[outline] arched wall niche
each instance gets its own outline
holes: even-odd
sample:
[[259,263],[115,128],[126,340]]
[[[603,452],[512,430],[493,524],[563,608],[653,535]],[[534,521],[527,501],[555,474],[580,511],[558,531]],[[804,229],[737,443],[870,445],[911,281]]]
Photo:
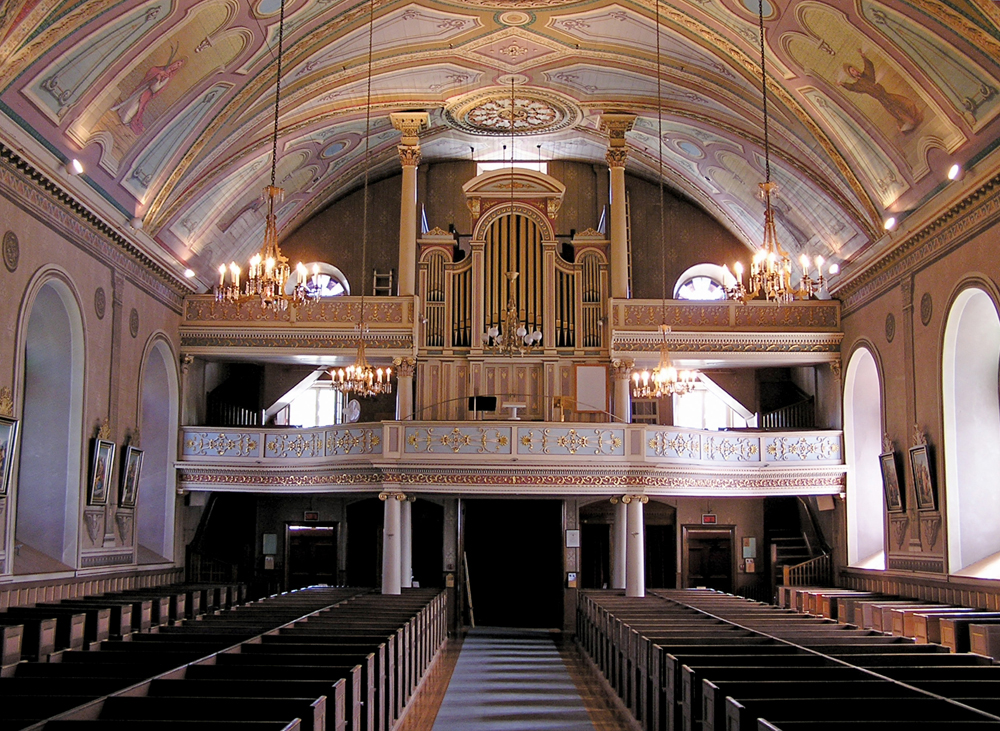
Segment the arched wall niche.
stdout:
[[136,422],[140,426],[143,461],[136,504],[136,524],[137,562],[142,563],[155,563],[174,560],[174,538],[175,486],[174,457],[177,452],[179,397],[179,381],[174,354],[164,333],[155,333],[147,342],[143,357],[139,386],[139,411]]
[[19,318],[15,394],[21,408],[21,444],[16,484],[13,492],[14,531],[13,574],[31,574],[73,569],[78,566],[80,512],[84,489],[83,400],[86,364],[84,327],[79,300],[68,273],[56,267],[48,267],[36,273],[26,290]]
[[945,320],[942,349],[942,397],[944,424],[944,495],[938,499],[946,505],[949,570],[954,574],[987,578],[1000,578],[1000,535],[995,529],[1000,515],[1000,492],[996,488],[996,476],[1000,471],[1000,452],[996,446],[1000,437],[1000,394],[997,389],[1000,372],[1000,318],[997,305],[998,298],[995,286],[985,277],[972,276],[965,279],[954,292]]
[[879,460],[883,430],[881,371],[876,356],[877,351],[871,343],[863,341],[857,344],[851,353],[846,372],[844,391],[844,430],[847,478],[848,563],[852,566],[879,569],[885,569],[885,512]]

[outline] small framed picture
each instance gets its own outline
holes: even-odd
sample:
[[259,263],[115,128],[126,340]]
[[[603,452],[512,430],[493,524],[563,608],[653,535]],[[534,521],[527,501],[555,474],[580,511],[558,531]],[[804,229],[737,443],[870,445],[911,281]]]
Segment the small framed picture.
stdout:
[[142,463],[143,451],[133,446],[126,446],[122,467],[122,473],[118,503],[121,508],[135,508]]
[[879,458],[886,505],[889,512],[898,512],[904,510],[904,494],[901,489],[898,477],[896,454],[894,451],[881,454]]
[[930,462],[929,454],[927,445],[919,445],[909,449],[909,453],[914,483],[914,491],[918,510],[925,511],[933,511],[937,509],[936,500],[936,494]]
[[0,417],[0,496],[6,495],[8,491],[17,447],[18,425],[18,420],[6,417]]
[[88,499],[88,505],[103,505],[107,504],[109,484],[113,474],[115,446],[114,442],[101,439],[95,439],[93,449],[91,463],[91,472]]

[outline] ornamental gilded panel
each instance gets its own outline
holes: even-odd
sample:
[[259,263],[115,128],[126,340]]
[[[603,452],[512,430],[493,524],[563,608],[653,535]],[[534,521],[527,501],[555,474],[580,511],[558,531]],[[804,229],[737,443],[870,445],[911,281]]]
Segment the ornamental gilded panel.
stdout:
[[382,454],[382,441],[381,432],[366,428],[362,429],[352,428],[348,429],[326,430],[326,456],[338,456],[356,454]]
[[296,433],[277,433],[269,435],[266,440],[264,453],[265,457],[276,458],[311,458],[324,456],[324,439],[322,433],[294,432]]
[[701,459],[701,442],[699,434],[674,431],[653,431],[646,429],[646,457],[662,458]]
[[760,437],[726,436],[703,436],[703,458],[712,461],[741,462],[760,462]]
[[511,454],[511,427],[490,428],[480,427],[428,428],[408,427],[405,432],[405,453],[442,453],[451,452],[455,454]]
[[768,462],[791,461],[832,461],[841,462],[842,456],[840,434],[834,435],[808,436],[795,437],[793,436],[765,437],[765,450],[764,461]]
[[555,455],[587,455],[624,456],[624,429],[558,428],[518,428],[518,454]]
[[260,433],[252,433],[212,431],[202,432],[184,432],[183,454],[187,456],[224,457],[259,457],[262,440]]

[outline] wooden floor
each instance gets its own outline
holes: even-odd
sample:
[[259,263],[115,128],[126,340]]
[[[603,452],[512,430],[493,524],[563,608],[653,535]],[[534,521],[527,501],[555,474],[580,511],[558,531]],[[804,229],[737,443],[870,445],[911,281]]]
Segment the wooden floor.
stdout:
[[[617,698],[612,695],[587,659],[581,653],[574,642],[556,642],[559,654],[576,689],[595,731],[630,731],[638,727]],[[435,660],[395,731],[427,731],[433,727],[443,700],[450,684],[464,641],[464,636],[450,639]]]

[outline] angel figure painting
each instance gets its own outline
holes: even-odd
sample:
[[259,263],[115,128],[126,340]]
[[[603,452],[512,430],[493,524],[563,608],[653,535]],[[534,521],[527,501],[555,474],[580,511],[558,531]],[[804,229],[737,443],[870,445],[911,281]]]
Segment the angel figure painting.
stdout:
[[864,67],[860,69],[851,63],[844,63],[844,70],[852,80],[841,82],[841,86],[849,91],[870,96],[875,100],[895,119],[898,131],[902,133],[910,132],[923,121],[923,112],[914,101],[903,95],[890,92],[877,81],[875,65],[862,49],[858,49]]
[[173,46],[165,64],[151,66],[146,72],[143,78],[128,95],[112,108],[117,114],[122,124],[129,127],[136,135],[141,135],[144,130],[144,113],[151,100],[165,88],[184,65],[186,61],[185,57],[176,58],[177,47]]

